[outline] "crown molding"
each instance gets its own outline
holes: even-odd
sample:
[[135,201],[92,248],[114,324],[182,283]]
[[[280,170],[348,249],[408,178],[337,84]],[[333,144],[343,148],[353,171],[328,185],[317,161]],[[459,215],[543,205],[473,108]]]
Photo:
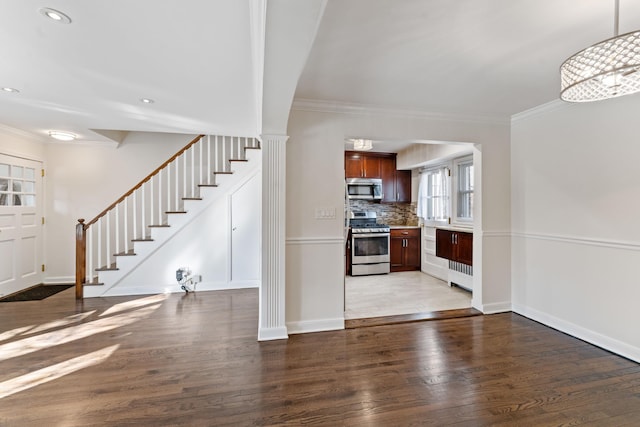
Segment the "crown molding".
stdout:
[[344,102],[296,98],[292,105],[292,110],[303,111],[346,114],[363,115],[374,115],[392,117],[409,117],[445,121],[468,122],[488,124],[507,125],[511,122],[509,116],[489,115],[479,115],[463,114],[441,113],[417,110],[384,107],[379,105],[348,103]]
[[559,99],[555,99],[555,100],[545,103],[524,111],[515,114],[511,116],[511,123],[516,122],[521,120],[525,120],[532,117],[550,112],[569,108],[575,104],[568,103]]
[[32,141],[42,143],[46,143],[47,139],[46,138],[33,133],[29,132],[3,124],[0,124],[0,132],[8,133]]

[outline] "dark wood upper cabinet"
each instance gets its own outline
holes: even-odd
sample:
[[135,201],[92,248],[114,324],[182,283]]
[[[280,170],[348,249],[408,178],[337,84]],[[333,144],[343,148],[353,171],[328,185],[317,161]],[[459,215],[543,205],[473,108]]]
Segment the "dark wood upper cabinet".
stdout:
[[396,170],[396,202],[407,203],[411,202],[411,170]]
[[383,195],[382,202],[396,202],[396,164],[395,157],[389,157],[381,160],[380,168],[382,181],[383,191]]
[[378,155],[366,154],[359,152],[346,151],[345,154],[345,178],[381,178],[380,168],[381,166],[381,159]]
[[347,151],[345,154],[345,178],[361,178],[363,174],[364,166],[364,161],[363,156],[357,155],[349,155]]
[[473,266],[473,233],[455,231],[440,229],[436,229],[436,256],[465,264],[465,265]]
[[407,170],[396,170],[396,153],[367,153],[352,151],[345,151],[345,178],[378,178],[382,179],[383,189],[383,195],[382,202],[392,202],[411,203],[411,171]]

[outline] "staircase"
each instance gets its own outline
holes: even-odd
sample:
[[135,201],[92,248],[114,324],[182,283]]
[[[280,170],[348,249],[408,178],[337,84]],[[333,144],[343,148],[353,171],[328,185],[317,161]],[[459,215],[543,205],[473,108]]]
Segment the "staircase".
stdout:
[[76,228],[76,298],[112,295],[115,287],[139,265],[171,239],[194,218],[211,204],[222,193],[218,187],[232,184],[258,166],[260,142],[255,138],[199,135],[178,152],[89,222],[79,218]]

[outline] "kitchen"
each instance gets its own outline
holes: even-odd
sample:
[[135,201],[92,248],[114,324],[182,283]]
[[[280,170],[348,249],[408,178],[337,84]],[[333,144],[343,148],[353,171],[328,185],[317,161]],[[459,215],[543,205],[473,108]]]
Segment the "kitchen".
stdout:
[[[473,186],[473,160],[468,146],[456,146],[447,150],[448,155],[421,162],[410,169],[397,169],[397,154],[408,151],[413,144],[408,142],[378,141],[356,139],[345,142],[345,316],[346,320],[390,316],[423,314],[448,310],[467,309],[471,307],[472,272]],[[445,205],[460,205],[466,219],[454,214],[453,229],[449,213],[458,207]],[[461,185],[471,191],[466,193],[456,188],[456,197],[449,197],[451,188]],[[453,257],[459,252],[467,257],[459,259]],[[442,195],[430,194],[439,189],[443,191]],[[467,203],[464,207],[457,198],[462,200],[466,197]],[[418,210],[419,200],[423,200],[423,206]],[[434,209],[445,211],[434,214]],[[436,233],[439,237],[436,249]]]

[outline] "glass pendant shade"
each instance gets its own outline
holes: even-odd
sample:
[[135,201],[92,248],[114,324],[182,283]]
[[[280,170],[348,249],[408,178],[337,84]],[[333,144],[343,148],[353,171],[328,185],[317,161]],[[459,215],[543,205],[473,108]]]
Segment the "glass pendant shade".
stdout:
[[354,150],[359,150],[364,151],[373,149],[372,144],[372,140],[358,139],[354,139],[353,142],[354,146]]
[[561,75],[561,99],[570,102],[587,102],[607,99],[634,93],[640,91],[640,31],[634,31],[600,42],[577,53],[566,60],[560,67]]

